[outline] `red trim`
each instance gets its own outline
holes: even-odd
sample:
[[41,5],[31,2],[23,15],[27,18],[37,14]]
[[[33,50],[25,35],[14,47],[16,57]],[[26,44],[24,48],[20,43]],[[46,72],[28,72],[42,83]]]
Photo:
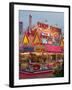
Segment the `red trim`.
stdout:
[[45,71],[41,71],[32,73],[28,72],[20,72],[19,75],[20,80],[21,79],[30,78],[41,77],[45,77],[46,74],[48,76],[53,75],[53,70],[47,70]]

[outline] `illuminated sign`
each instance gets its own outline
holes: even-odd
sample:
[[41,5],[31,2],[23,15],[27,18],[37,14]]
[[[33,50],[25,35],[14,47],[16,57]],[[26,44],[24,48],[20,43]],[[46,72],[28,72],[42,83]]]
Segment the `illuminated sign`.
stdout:
[[28,45],[29,41],[28,36],[26,35],[24,35],[23,42],[24,45]]
[[55,46],[49,45],[45,45],[46,49],[47,52],[51,52],[58,53],[63,53],[62,47],[60,46]]
[[34,51],[34,47],[26,46],[28,47],[24,47],[24,52],[33,52]]
[[36,33],[34,37],[33,43],[36,44],[40,44],[41,43],[40,40],[38,33]]
[[35,49],[36,52],[40,52],[44,51],[44,47],[42,46],[36,46]]
[[44,23],[39,22],[37,23],[38,27],[44,28],[44,29],[48,28],[48,24],[44,24]]

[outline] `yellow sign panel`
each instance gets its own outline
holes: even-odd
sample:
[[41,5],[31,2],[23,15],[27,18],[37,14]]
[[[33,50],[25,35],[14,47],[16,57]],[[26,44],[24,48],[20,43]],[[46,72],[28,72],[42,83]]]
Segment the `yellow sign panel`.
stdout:
[[23,44],[26,45],[29,43],[29,40],[26,34],[23,39]]
[[38,34],[36,32],[33,43],[36,44],[40,44],[40,40]]

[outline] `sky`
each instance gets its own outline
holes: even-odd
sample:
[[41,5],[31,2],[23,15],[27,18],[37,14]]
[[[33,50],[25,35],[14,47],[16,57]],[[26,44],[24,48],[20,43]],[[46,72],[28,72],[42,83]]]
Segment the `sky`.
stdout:
[[32,17],[32,25],[36,25],[38,21],[51,25],[56,25],[62,29],[63,32],[64,28],[64,13],[62,12],[57,12],[43,11],[37,11],[23,10],[19,10],[19,21],[22,21],[23,23],[23,27],[24,31],[28,26],[29,24],[29,15],[33,16]]

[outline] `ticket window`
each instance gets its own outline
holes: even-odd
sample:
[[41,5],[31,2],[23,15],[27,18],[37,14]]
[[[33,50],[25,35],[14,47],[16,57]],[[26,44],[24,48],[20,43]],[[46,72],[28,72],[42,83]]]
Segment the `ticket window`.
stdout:
[[56,55],[54,54],[52,55],[51,56],[51,60],[56,60]]
[[61,54],[57,54],[57,60],[58,60],[62,59],[62,55]]

